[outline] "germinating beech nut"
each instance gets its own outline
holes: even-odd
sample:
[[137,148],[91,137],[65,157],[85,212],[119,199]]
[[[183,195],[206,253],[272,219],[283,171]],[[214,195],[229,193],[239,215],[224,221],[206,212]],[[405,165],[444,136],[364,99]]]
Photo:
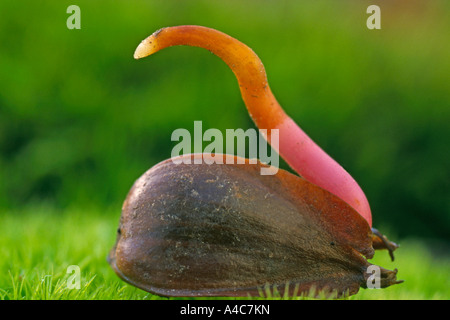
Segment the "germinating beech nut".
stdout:
[[[369,275],[366,269],[371,265],[363,256],[371,259],[374,253],[373,243],[374,235],[366,221],[352,208],[338,197],[300,177],[283,170],[272,176],[260,176],[260,167],[264,165],[220,164],[175,164],[169,159],[153,167],[136,181],[123,205],[116,245],[110,252],[109,262],[118,275],[125,281],[144,290],[164,296],[259,296],[261,290],[267,286],[289,294],[308,292],[314,288],[323,292],[338,295],[357,293],[360,287],[365,287]],[[395,272],[380,268],[381,288],[398,283]],[[185,155],[194,158],[202,155]]]
[[[293,295],[313,292],[338,296],[356,294],[360,287],[366,288],[374,276],[370,271],[374,266],[366,260],[372,258],[376,249],[387,249],[393,261],[393,252],[398,246],[372,227],[372,215],[367,199],[356,181],[334,160],[309,138],[283,110],[270,90],[262,63],[251,49],[237,40],[216,30],[199,26],[179,26],[160,29],[142,42],[135,51],[135,58],[143,58],[169,46],[182,45],[202,47],[217,55],[232,69],[238,81],[242,97],[250,115],[259,129],[279,129],[279,153],[299,176],[280,169],[275,175],[260,175],[262,163],[253,164],[246,159],[231,165],[224,154],[223,165],[216,161],[218,155],[198,154],[186,155],[164,161],[154,166],[136,181],[124,202],[116,242],[108,257],[109,263],[120,278],[133,285],[149,292],[164,296],[258,296],[268,288],[283,294]],[[403,282],[396,277],[397,271],[375,266],[378,271],[376,282],[381,288]],[[199,165],[194,159],[203,159]],[[266,138],[271,143],[270,133]]]

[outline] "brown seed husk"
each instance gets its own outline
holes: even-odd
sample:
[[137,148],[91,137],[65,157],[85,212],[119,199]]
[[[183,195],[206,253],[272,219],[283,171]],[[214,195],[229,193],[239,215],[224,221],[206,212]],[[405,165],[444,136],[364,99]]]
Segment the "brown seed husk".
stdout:
[[[374,253],[373,243],[376,238],[365,219],[338,197],[297,176],[280,169],[273,177],[260,175],[261,163],[250,164],[246,158],[246,164],[175,164],[169,159],[153,167],[136,181],[124,202],[116,244],[107,259],[117,274],[127,282],[149,292],[164,296],[259,296],[265,288],[277,289],[279,293],[290,295],[314,291],[337,296],[357,293],[360,287],[365,287],[370,275],[366,271],[371,264],[363,257],[370,259]],[[385,287],[397,283],[396,272],[381,268],[381,286]],[[193,161],[203,155],[186,155]],[[378,248],[382,248],[382,241],[377,241]]]

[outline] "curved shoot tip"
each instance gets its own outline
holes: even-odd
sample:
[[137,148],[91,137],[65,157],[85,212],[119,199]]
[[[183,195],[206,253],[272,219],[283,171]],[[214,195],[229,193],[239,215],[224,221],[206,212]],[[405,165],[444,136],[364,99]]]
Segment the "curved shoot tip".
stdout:
[[133,56],[135,60],[136,59],[139,59],[147,56],[146,55],[145,53],[148,51],[148,44],[144,41],[142,41],[138,46],[135,51]]
[[152,42],[147,40],[153,36],[151,36],[141,42],[136,49],[134,53],[134,59],[140,59],[148,56],[155,52],[154,50],[154,46],[152,46]]
[[160,49],[157,49],[156,44],[156,36],[164,29],[159,29],[151,35],[145,39],[139,44],[134,53],[134,58],[136,59],[140,59],[148,56],[158,51]]

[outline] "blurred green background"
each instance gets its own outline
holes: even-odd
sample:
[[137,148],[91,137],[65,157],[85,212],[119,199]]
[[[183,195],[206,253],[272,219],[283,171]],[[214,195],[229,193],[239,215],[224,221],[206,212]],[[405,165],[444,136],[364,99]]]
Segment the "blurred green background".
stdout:
[[[122,202],[134,181],[150,167],[169,157],[175,143],[170,140],[172,131],[179,127],[193,130],[193,120],[203,120],[203,129],[250,128],[254,127],[242,101],[234,75],[221,60],[203,49],[183,47],[170,48],[147,59],[137,61],[131,56],[140,41],[161,27],[185,24],[204,25],[225,32],[250,46],[264,62],[272,90],[284,109],[316,142],[349,171],[365,191],[373,211],[374,226],[388,228],[398,239],[411,236],[450,242],[450,145],[450,41],[450,1],[235,1],[24,1],[20,6],[14,1],[0,1],[0,208],[3,212],[45,204],[61,210],[91,208],[108,211],[117,222]],[[366,27],[367,7],[375,3],[381,7],[382,30],[370,30]],[[81,30],[70,30],[66,28],[67,6],[75,4],[81,8]]]

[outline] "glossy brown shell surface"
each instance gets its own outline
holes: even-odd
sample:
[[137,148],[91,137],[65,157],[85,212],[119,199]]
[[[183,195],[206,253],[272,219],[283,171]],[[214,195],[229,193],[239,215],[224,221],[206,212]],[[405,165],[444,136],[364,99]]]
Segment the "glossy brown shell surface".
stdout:
[[[146,291],[165,296],[259,296],[261,288],[265,286],[276,287],[282,294],[286,289],[290,293],[307,291],[312,288],[354,294],[366,281],[366,269],[370,264],[364,259],[373,257],[372,234],[369,225],[359,214],[339,198],[299,177],[282,170],[272,176],[261,176],[260,171],[262,164],[175,164],[169,159],[153,167],[135,182],[123,206],[116,244],[108,257],[111,266],[122,279]],[[186,155],[192,159],[200,155]]]

